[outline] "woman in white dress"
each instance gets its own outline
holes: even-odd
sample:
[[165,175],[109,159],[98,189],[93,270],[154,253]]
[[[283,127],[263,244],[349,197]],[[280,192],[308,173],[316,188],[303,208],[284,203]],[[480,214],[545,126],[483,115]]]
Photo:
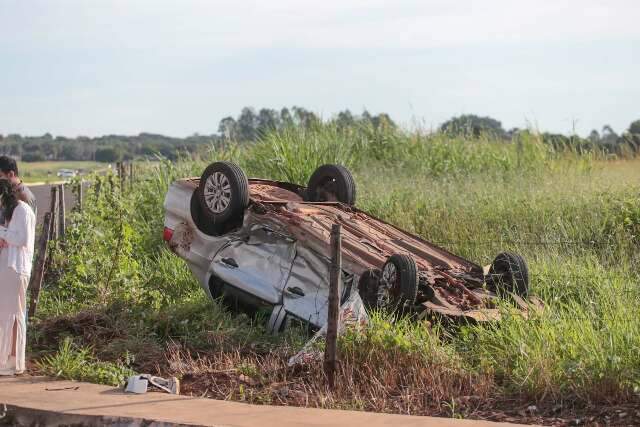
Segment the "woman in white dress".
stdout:
[[32,267],[35,235],[35,215],[27,203],[18,200],[18,195],[9,181],[4,179],[0,179],[0,204],[5,214],[5,223],[0,225],[0,375],[12,375],[22,373],[25,368],[26,324],[25,314],[26,308],[26,292]]

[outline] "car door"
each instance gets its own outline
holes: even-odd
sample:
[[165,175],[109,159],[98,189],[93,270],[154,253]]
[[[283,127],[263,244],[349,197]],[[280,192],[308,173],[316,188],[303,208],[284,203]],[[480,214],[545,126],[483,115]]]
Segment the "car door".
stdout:
[[286,312],[317,327],[323,326],[327,319],[327,315],[329,284],[329,269],[330,261],[325,257],[319,255],[301,245],[298,245],[289,277],[285,285],[283,295],[283,302]]
[[254,225],[246,236],[241,236],[232,240],[215,255],[210,270],[211,274],[235,290],[240,292],[237,296],[250,302],[256,298],[260,301],[272,305],[281,304],[282,298],[282,290],[290,273],[295,254],[295,241],[289,237],[261,225]]

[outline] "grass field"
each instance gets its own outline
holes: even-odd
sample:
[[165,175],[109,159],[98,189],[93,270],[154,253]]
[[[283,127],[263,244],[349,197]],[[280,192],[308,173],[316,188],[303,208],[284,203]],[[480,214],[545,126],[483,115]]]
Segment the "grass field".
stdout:
[[29,183],[58,181],[57,172],[61,169],[70,169],[77,170],[84,174],[98,170],[107,168],[109,166],[103,163],[87,161],[47,161],[43,162],[23,162],[19,163],[19,170],[23,181]]
[[[211,397],[261,403],[286,404],[418,414],[475,417],[500,408],[516,408],[536,403],[543,418],[518,418],[532,423],[563,415],[574,416],[603,405],[637,405],[640,386],[640,161],[636,159],[606,160],[596,153],[578,154],[569,149],[559,152],[550,149],[530,134],[513,144],[489,140],[455,140],[413,133],[364,133],[345,135],[332,128],[271,134],[255,146],[215,152],[201,162],[154,164],[132,192],[104,192],[75,217],[64,250],[54,257],[40,311],[30,335],[31,354],[44,373],[116,383],[128,369],[183,377],[184,391]],[[529,262],[532,292],[545,302],[545,311],[529,319],[508,315],[498,324],[444,328],[438,325],[393,319],[382,313],[376,314],[368,330],[348,333],[340,342],[341,365],[337,391],[326,389],[320,362],[298,369],[287,368],[286,361],[307,339],[300,330],[276,338],[266,334],[260,320],[229,312],[217,302],[208,302],[182,261],[166,251],[160,239],[163,221],[162,202],[169,183],[179,176],[198,175],[208,160],[231,159],[240,163],[250,175],[304,182],[318,165],[328,162],[347,164],[354,172],[358,186],[357,206],[485,266],[499,251],[512,250],[521,253]],[[72,339],[59,348],[63,336]]]

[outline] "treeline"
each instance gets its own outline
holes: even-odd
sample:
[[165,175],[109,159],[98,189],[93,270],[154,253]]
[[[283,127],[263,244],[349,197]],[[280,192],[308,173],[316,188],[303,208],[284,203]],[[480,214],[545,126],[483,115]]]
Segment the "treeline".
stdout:
[[0,135],[0,153],[12,156],[27,162],[58,160],[70,161],[75,160],[87,160],[103,162],[111,162],[160,156],[173,160],[184,154],[193,155],[203,151],[212,145],[219,143],[222,138],[218,135],[195,135],[184,138],[174,138],[156,134],[142,133],[136,136],[110,135],[91,138],[82,136],[75,138],[69,138],[60,136],[54,137],[48,133],[42,136],[23,136],[16,134],[12,134],[5,136]]
[[[545,132],[541,133],[542,140],[557,149],[572,148],[581,151],[588,151],[597,150],[613,154],[620,154],[629,150],[636,152],[640,151],[640,119],[630,123],[629,129],[618,135],[609,125],[603,126],[602,131],[592,130],[586,139],[577,135],[568,135]],[[489,117],[481,117],[474,115],[463,115],[449,120],[440,126],[439,131],[455,137],[460,135],[471,139],[485,137],[502,139],[509,141],[520,133],[530,131],[516,128],[505,130],[499,121]]]
[[353,115],[348,109],[340,112],[328,120],[324,120],[313,112],[300,107],[295,106],[290,109],[286,107],[279,110],[264,108],[256,112],[253,108],[245,107],[236,119],[230,116],[223,118],[220,122],[218,131],[225,139],[237,141],[254,141],[267,132],[293,126],[310,127],[322,123],[334,124],[341,129],[366,126],[376,129],[385,128],[393,129],[397,127],[393,120],[385,113],[374,115],[365,110],[359,115]]
[[[84,137],[70,138],[48,134],[40,136],[0,135],[0,154],[10,155],[26,162],[56,160],[90,160],[104,162],[114,162],[122,160],[162,157],[174,160],[181,156],[197,156],[212,147],[230,142],[249,143],[257,140],[265,133],[290,127],[309,127],[321,125],[330,125],[343,129],[374,131],[397,131],[398,126],[387,113],[372,114],[365,110],[360,114],[355,114],[346,109],[327,119],[301,107],[294,106],[290,109],[285,107],[279,110],[266,108],[258,110],[248,107],[243,108],[237,117],[227,116],[220,121],[217,134],[201,135],[195,134],[185,138],[173,138],[157,134],[143,133],[136,136],[111,135],[96,137]],[[597,150],[615,154],[640,151],[640,120],[636,120],[619,135],[608,124],[600,131],[594,130],[586,137],[549,133],[541,133],[543,141],[558,149],[570,147],[582,151]],[[474,115],[462,115],[446,121],[435,131],[454,137],[461,137],[471,140],[481,138],[503,139],[506,143],[525,130],[516,128],[505,130],[500,121],[493,118]]]

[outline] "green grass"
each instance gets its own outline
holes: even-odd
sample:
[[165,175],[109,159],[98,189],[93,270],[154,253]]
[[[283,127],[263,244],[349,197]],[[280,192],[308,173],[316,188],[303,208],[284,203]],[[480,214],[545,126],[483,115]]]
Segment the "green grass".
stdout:
[[120,386],[125,382],[128,377],[136,373],[127,366],[131,362],[127,359],[121,363],[105,362],[96,360],[92,355],[90,349],[76,346],[71,339],[65,339],[61,343],[57,352],[53,354],[45,356],[38,363],[39,370],[44,374],[49,376],[115,386]]
[[[246,366],[266,383],[289,383],[300,392],[286,403],[407,413],[442,414],[465,409],[459,396],[471,396],[484,402],[499,399],[551,404],[561,400],[579,406],[633,401],[640,389],[640,246],[640,159],[607,160],[598,153],[557,152],[542,144],[534,134],[525,134],[512,144],[484,138],[477,140],[448,140],[444,136],[402,132],[343,131],[323,127],[311,130],[293,129],[269,135],[254,146],[214,151],[200,162],[149,163],[134,191],[91,194],[84,213],[74,215],[64,250],[56,253],[30,343],[37,355],[56,353],[58,338],[71,335],[81,348],[91,348],[97,359],[115,362],[130,354],[137,355],[135,369],[147,368],[161,358],[161,373],[248,372]],[[545,302],[544,312],[528,319],[506,315],[500,323],[446,329],[376,316],[370,329],[346,335],[341,344],[343,363],[339,391],[331,393],[324,388],[320,364],[313,364],[301,372],[288,372],[285,359],[301,345],[301,337],[295,333],[276,338],[265,335],[261,321],[230,313],[217,303],[204,303],[201,289],[182,261],[167,252],[160,238],[163,219],[162,202],[168,185],[177,177],[198,175],[210,160],[236,160],[251,176],[289,180],[304,184],[317,165],[332,162],[350,165],[357,180],[358,207],[485,266],[498,253],[507,249],[521,253],[529,262],[532,292]],[[215,397],[282,404],[282,397],[257,385],[248,393],[246,384],[227,380],[217,384]],[[104,331],[119,331],[107,339],[110,344],[101,344]],[[176,343],[180,346],[166,358],[160,355]]]
[[19,169],[21,177],[26,183],[45,182],[53,182],[61,179],[57,176],[58,170],[63,169],[83,170],[86,175],[94,171],[108,168],[107,164],[88,161],[46,161],[44,162],[19,162]]

